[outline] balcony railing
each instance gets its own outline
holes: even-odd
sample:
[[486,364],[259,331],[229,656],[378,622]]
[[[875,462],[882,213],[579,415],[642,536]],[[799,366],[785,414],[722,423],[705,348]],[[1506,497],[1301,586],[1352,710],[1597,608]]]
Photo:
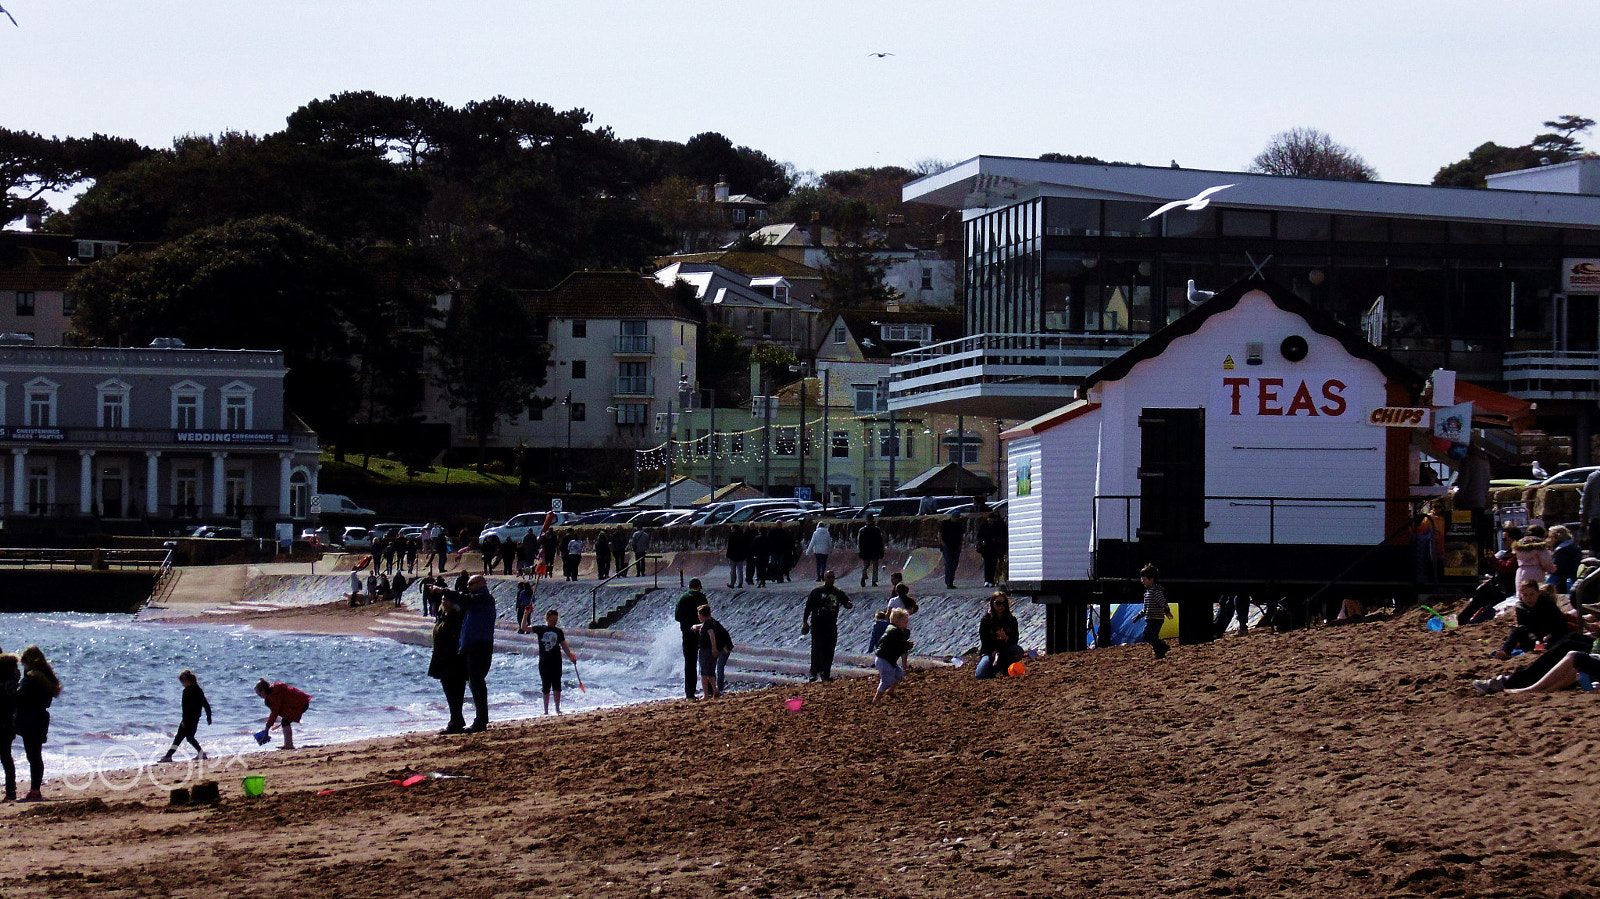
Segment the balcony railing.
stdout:
[[614,395],[625,396],[653,396],[655,392],[655,378],[651,376],[620,376],[615,379]]
[[619,335],[614,338],[614,355],[655,355],[655,337],[651,335]]
[[1600,399],[1600,353],[1589,351],[1582,352],[1547,350],[1507,352],[1504,357],[1504,379],[1507,383],[1507,393],[1522,399],[1559,399],[1592,400]]
[[902,409],[947,391],[961,390],[975,394],[1015,391],[1025,384],[1034,395],[1068,398],[1081,380],[1144,340],[1148,334],[1068,333],[1064,334],[981,334],[894,354],[890,390],[891,406]]

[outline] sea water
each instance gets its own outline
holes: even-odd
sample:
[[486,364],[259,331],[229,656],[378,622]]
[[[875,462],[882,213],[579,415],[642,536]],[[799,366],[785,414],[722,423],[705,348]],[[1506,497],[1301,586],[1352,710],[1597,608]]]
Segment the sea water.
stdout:
[[[0,614],[0,648],[17,654],[30,643],[41,647],[64,686],[53,703],[45,760],[47,777],[66,779],[149,764],[167,751],[181,716],[179,671],[193,670],[212,705],[213,724],[200,723],[198,739],[212,758],[235,759],[276,750],[257,745],[251,734],[261,729],[268,711],[253,689],[258,678],[289,683],[313,696],[309,711],[294,729],[296,745],[303,747],[442,728],[448,715],[438,681],[426,676],[431,650],[378,637],[309,635],[261,631],[244,626],[139,622],[126,615],[54,614]],[[657,638],[648,657],[578,661],[585,689],[580,691],[571,661],[564,668],[563,712],[577,712],[682,696],[682,668],[676,624]],[[488,678],[491,722],[543,715],[536,655],[497,653]],[[24,785],[28,774],[19,742],[14,748]],[[187,742],[176,753],[180,760],[193,755]]]

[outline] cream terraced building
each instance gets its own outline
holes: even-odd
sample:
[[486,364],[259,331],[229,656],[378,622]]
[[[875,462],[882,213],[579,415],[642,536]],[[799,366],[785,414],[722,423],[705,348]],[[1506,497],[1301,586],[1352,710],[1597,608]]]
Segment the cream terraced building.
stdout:
[[0,496],[6,530],[158,532],[185,521],[257,522],[257,534],[270,533],[272,524],[308,519],[317,490],[319,449],[317,435],[284,407],[283,382],[287,371],[282,352],[158,347],[127,349],[0,345]]

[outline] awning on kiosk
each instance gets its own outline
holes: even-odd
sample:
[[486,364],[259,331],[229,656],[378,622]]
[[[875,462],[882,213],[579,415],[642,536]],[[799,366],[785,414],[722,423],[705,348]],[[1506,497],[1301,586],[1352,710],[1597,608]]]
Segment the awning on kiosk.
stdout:
[[1457,381],[1455,388],[1455,399],[1457,403],[1471,402],[1473,406],[1473,427],[1507,429],[1519,433],[1533,426],[1536,415],[1534,404],[1528,401],[1464,381]]

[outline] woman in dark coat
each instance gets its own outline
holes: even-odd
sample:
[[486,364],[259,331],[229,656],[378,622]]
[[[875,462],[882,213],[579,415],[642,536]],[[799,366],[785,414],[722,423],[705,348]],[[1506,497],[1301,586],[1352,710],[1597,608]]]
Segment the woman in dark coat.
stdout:
[[30,790],[22,801],[40,801],[44,770],[42,747],[47,741],[50,716],[48,709],[54,698],[62,692],[62,686],[38,646],[28,646],[20,656],[23,671],[15,698],[15,731],[22,739],[30,770]]
[[1018,644],[1018,622],[1010,610],[1008,595],[1001,590],[991,595],[989,611],[981,618],[979,631],[981,656],[976,667],[975,676],[980,679],[992,678],[1008,670],[1012,663],[1021,659],[1023,654]]
[[745,563],[748,553],[745,535],[742,528],[735,526],[729,526],[726,547],[726,555],[729,565],[729,588],[735,588],[744,586]]
[[464,733],[466,728],[463,710],[468,674],[466,663],[459,653],[460,636],[463,615],[461,607],[451,600],[455,593],[434,587],[439,598],[440,612],[433,629],[433,648],[427,675],[440,681],[449,709],[449,720],[441,735]]
[[14,702],[20,679],[20,666],[17,656],[7,653],[0,655],[0,763],[3,767],[5,779],[5,802],[16,800],[16,775],[12,747],[15,738],[14,719],[15,711]]

